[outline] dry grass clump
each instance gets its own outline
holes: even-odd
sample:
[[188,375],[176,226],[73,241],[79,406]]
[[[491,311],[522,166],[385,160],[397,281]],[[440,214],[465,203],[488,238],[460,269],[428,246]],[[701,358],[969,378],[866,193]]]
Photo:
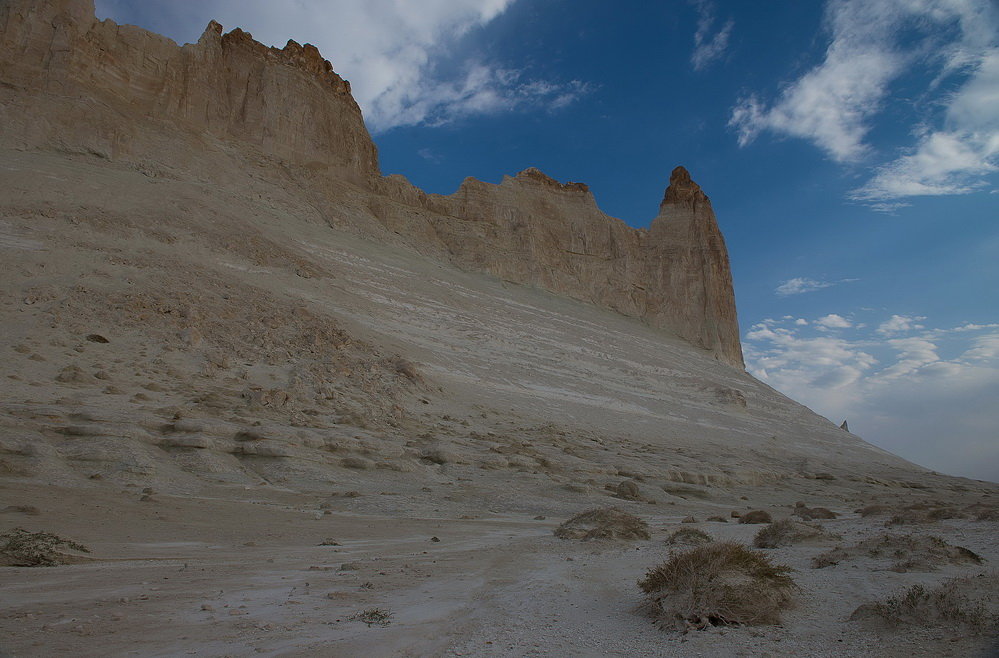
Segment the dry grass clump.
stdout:
[[775,548],[783,546],[789,546],[804,542],[835,538],[835,536],[828,533],[820,527],[793,521],[789,519],[783,519],[772,523],[759,530],[753,540],[753,546],[757,548]]
[[819,519],[824,520],[831,519],[835,519],[839,516],[835,512],[823,507],[807,508],[809,507],[797,507],[795,510],[794,515],[806,520],[812,520]]
[[76,563],[84,560],[78,553],[90,553],[89,549],[81,544],[46,532],[30,532],[20,528],[15,528],[0,535],[0,565],[28,567],[51,566]]
[[982,574],[978,576],[952,579],[934,588],[929,588],[916,584],[899,594],[880,601],[861,605],[851,615],[850,620],[889,628],[910,627],[938,627],[962,634],[993,634],[999,630],[999,576]]
[[559,526],[554,531],[555,536],[564,539],[580,539],[584,540],[605,538],[630,540],[641,539],[650,539],[648,524],[643,520],[633,515],[614,507],[590,510],[576,515]]
[[999,521],[999,507],[983,503],[976,503],[969,506],[964,510],[966,514],[970,515],[977,521]]
[[789,606],[796,586],[789,575],[790,567],[772,564],[766,557],[739,544],[728,542],[715,542],[672,555],[666,562],[650,570],[637,584],[647,596],[649,605],[660,623],[682,630],[711,626],[749,624],[775,624],[780,622],[780,612]]
[[767,512],[763,510],[754,510],[741,515],[739,518],[739,524],[757,524],[772,523],[772,516]]
[[707,533],[695,528],[680,528],[671,534],[667,541],[668,544],[674,544],[697,545],[711,543],[714,539]]
[[812,559],[812,568],[822,568],[835,565],[841,562],[865,557],[873,559],[881,563],[881,568],[901,573],[912,571],[933,572],[942,564],[982,564],[983,559],[975,553],[966,548],[952,545],[938,537],[930,536],[902,535],[886,533],[876,537],[864,540],[850,547],[837,547]]
[[386,626],[390,625],[393,612],[379,608],[371,608],[358,612],[350,618],[359,621],[370,627],[374,625],[381,626]]

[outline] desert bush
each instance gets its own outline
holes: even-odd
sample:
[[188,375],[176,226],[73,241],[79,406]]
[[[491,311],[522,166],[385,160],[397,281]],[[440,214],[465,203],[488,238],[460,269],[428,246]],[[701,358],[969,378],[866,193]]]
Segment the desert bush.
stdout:
[[758,524],[771,523],[772,521],[771,515],[767,512],[762,510],[754,510],[741,515],[739,518],[739,524]]
[[681,523],[688,524],[692,524],[697,523],[697,519],[695,517],[691,516],[687,516],[687,517],[682,518]]
[[358,612],[350,618],[364,623],[370,627],[374,625],[383,626],[388,626],[391,622],[392,612],[379,608],[371,608]]
[[624,480],[617,485],[614,490],[616,496],[625,500],[636,501],[641,499],[641,494],[637,483],[632,480]]
[[46,532],[30,532],[20,528],[15,528],[0,535],[0,563],[10,566],[34,567],[67,564],[81,561],[82,557],[75,553],[90,553],[89,549],[81,544]]
[[793,521],[789,519],[783,519],[772,523],[759,530],[753,539],[753,546],[757,548],[775,548],[783,546],[788,546],[807,541],[833,537],[819,527]]
[[791,568],[781,565],[774,565],[766,557],[739,544],[728,542],[715,542],[672,555],[666,562],[650,570],[638,584],[647,597],[649,605],[659,622],[683,630],[690,628],[704,628],[710,625],[757,624],[779,624],[781,611],[790,605],[795,585],[788,573]]
[[999,521],[999,508],[991,505],[981,503],[977,503],[966,508],[965,512],[973,517],[977,521]]
[[951,545],[939,537],[891,534],[884,534],[860,542],[850,547],[837,547],[812,559],[812,568],[822,568],[862,557],[871,558],[881,562],[882,569],[898,572],[921,571],[934,571],[942,564],[981,564],[984,560],[971,550],[963,547]]
[[419,373],[415,365],[409,361],[401,357],[399,357],[391,361],[390,366],[396,373],[405,377],[415,383],[423,383],[423,378]]
[[934,588],[929,588],[916,584],[896,595],[881,601],[860,605],[849,619],[894,628],[909,626],[921,628],[940,627],[955,632],[978,634],[991,634],[999,630],[999,616],[996,604],[999,599],[999,575],[982,575],[974,577],[952,579]]
[[813,508],[799,507],[795,509],[794,515],[806,520],[823,519],[835,519],[838,515],[827,508],[819,507]]
[[649,539],[650,535],[647,524],[644,520],[614,507],[589,510],[579,514],[564,522],[554,530],[555,536],[564,539],[580,539],[584,540],[605,538],[630,540],[639,539]]
[[679,544],[696,545],[709,543],[714,540],[708,533],[694,528],[681,528],[672,533],[667,540],[667,544]]

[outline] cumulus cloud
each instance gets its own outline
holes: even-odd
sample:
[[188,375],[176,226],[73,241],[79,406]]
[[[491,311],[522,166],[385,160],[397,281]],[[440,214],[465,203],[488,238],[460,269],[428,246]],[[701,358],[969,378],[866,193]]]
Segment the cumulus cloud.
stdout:
[[823,329],[845,329],[853,326],[850,321],[837,314],[829,314],[814,321],[814,324]]
[[901,315],[892,315],[889,319],[879,324],[876,332],[884,336],[888,336],[911,331],[917,329],[922,329],[925,327],[917,322],[927,319],[924,317],[913,317]]
[[[906,205],[896,199],[918,196],[967,193],[983,187],[983,176],[996,172],[999,161],[999,54],[999,10],[992,0],[828,0],[825,23],[830,37],[822,62],[785,86],[774,101],[768,102],[755,93],[742,98],[733,109],[729,125],[737,131],[739,144],[745,147],[765,131],[810,140],[836,162],[857,163],[876,155],[867,141],[875,117],[883,112],[894,81],[911,72],[937,72],[921,96],[928,108],[942,107],[942,115],[912,129],[917,142],[892,161],[876,166],[870,181],[853,191],[851,197],[884,212],[894,212]],[[956,92],[950,93],[951,83],[962,80]]]
[[700,71],[706,68],[722,56],[728,47],[729,40],[734,26],[734,21],[729,19],[716,30],[715,4],[709,0],[693,0],[692,4],[697,8],[698,16],[697,27],[694,37],[694,49],[691,56],[691,63],[696,71]]
[[[834,336],[816,331],[815,322],[803,326],[795,320],[771,320],[753,326],[743,340],[749,372],[837,423],[848,418],[852,430],[878,445],[936,470],[999,481],[999,443],[995,439],[995,428],[999,426],[999,410],[993,401],[999,398],[999,325],[969,323],[953,328],[922,328],[917,322],[926,318],[896,314],[871,323],[878,328],[872,331],[856,330]],[[902,331],[913,333],[900,338],[897,333]]]
[[[522,71],[509,69],[495,62],[478,60],[456,51],[463,37],[493,21],[513,0],[427,0],[419,2],[399,2],[395,0],[340,0],[334,4],[315,0],[277,3],[264,0],[204,0],[196,4],[180,3],[136,3],[125,0],[97,0],[98,15],[154,28],[182,41],[195,41],[210,19],[216,19],[228,29],[240,26],[264,43],[281,47],[291,38],[316,45],[339,73],[351,81],[353,94],[363,110],[370,129],[379,132],[406,125],[440,125],[468,116],[537,108],[554,111],[572,103],[589,89],[582,81],[533,80]],[[465,62],[460,66],[444,66],[457,60]]]
[[814,280],[806,277],[796,277],[783,282],[777,287],[775,291],[778,296],[787,296],[805,293],[833,286],[835,283]]

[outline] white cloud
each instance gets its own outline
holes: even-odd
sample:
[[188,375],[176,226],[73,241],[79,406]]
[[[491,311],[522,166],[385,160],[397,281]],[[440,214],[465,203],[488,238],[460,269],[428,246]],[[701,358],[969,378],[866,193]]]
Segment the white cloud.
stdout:
[[814,324],[823,329],[843,329],[853,327],[852,323],[848,320],[837,314],[829,314],[814,321]]
[[711,35],[716,25],[715,14],[715,5],[709,0],[694,0],[693,3],[698,12],[697,29],[694,36],[694,49],[691,56],[691,63],[696,71],[700,71],[706,68],[722,56],[727,49],[734,23],[731,19],[725,22],[718,31]]
[[[757,324],[746,334],[744,344],[749,372],[839,424],[846,417],[853,431],[867,439],[902,456],[941,471],[999,481],[999,443],[996,439],[999,415],[999,329],[995,323],[928,329],[913,337],[891,337],[880,331],[852,332],[850,338],[819,334],[795,321],[772,321],[767,325]],[[895,315],[872,325],[915,329],[918,316]],[[941,356],[948,351],[958,356],[951,358]]]
[[879,324],[877,329],[877,333],[884,336],[888,336],[911,331],[917,329],[924,329],[923,325],[918,324],[919,321],[927,319],[924,317],[914,317],[899,315],[892,315],[889,319]]
[[775,291],[778,296],[787,296],[805,293],[833,286],[835,283],[814,280],[806,277],[796,277],[783,282],[777,287]]
[[[351,81],[353,95],[363,109],[368,126],[377,133],[397,126],[418,124],[441,125],[462,117],[531,108],[555,110],[572,103],[589,88],[580,81],[557,82],[529,79],[523,72],[454,52],[461,39],[503,13],[513,0],[424,0],[404,3],[397,0],[339,0],[335,3],[312,0],[279,3],[265,0],[204,0],[194,5],[166,2],[132,3],[127,0],[97,0],[98,14],[120,20],[121,16],[132,17],[133,21],[186,41],[195,41],[210,19],[217,19],[228,30],[240,26],[264,43],[281,47],[290,39],[316,45],[338,73]],[[453,63],[456,59],[465,63],[443,74],[441,63]]]
[[965,194],[983,186],[982,176],[999,170],[999,61],[999,47],[983,55],[970,79],[953,97],[946,113],[944,128],[925,134],[911,152],[878,168],[874,176],[867,184],[853,192],[853,198],[861,200],[880,200],[916,196]]
[[[992,0],[829,0],[825,20],[831,37],[822,62],[786,86],[772,104],[751,93],[734,106],[729,125],[737,131],[739,144],[745,147],[765,131],[809,140],[838,162],[858,162],[875,154],[866,139],[874,120],[883,110],[893,82],[910,71],[938,71],[923,95],[929,109],[944,108],[939,127],[915,126],[916,144],[896,159],[876,167],[872,178],[850,195],[882,212],[893,212],[905,206],[895,199],[916,196],[966,193],[981,188],[983,175],[995,172],[999,166],[999,42],[999,11]],[[943,81],[967,76],[956,93],[948,94]]]

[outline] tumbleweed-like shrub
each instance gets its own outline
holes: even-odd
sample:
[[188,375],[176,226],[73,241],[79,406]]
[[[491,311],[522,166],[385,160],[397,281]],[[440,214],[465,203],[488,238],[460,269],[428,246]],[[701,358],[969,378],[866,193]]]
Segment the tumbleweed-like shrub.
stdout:
[[564,539],[622,539],[626,540],[649,539],[650,535],[647,522],[633,515],[614,507],[589,510],[577,515],[566,521],[554,530],[555,536]]
[[887,628],[914,627],[920,628],[937,627],[955,634],[993,634],[999,630],[999,575],[993,574],[951,579],[934,588],[916,584],[896,595],[880,601],[861,605],[851,615],[850,620]]
[[668,544],[673,544],[698,545],[712,542],[713,538],[706,532],[693,528],[680,528],[671,534],[667,541]]
[[903,534],[886,533],[881,535],[865,539],[851,546],[839,546],[812,559],[812,568],[823,568],[844,562],[864,558],[871,559],[880,563],[879,568],[900,573],[909,572],[928,572],[937,570],[940,566],[950,564],[969,564],[978,565],[983,563],[983,558],[965,547],[951,545],[940,537]]
[[767,512],[763,510],[754,510],[741,515],[739,518],[739,524],[757,524],[772,523],[772,516]]
[[790,606],[796,586],[789,575],[790,567],[772,564],[766,556],[733,542],[714,542],[672,555],[669,560],[651,570],[637,584],[646,595],[651,610],[661,624],[681,630],[706,627],[710,625],[775,624],[780,622],[780,612]]
[[90,553],[89,549],[81,544],[46,532],[30,532],[21,528],[15,528],[0,535],[0,565],[27,567],[52,566],[75,563],[85,560],[79,553]]
[[798,522],[788,519],[783,519],[772,523],[759,530],[753,540],[753,546],[757,548],[775,548],[783,546],[789,546],[804,542],[835,538],[836,537],[816,526]]

